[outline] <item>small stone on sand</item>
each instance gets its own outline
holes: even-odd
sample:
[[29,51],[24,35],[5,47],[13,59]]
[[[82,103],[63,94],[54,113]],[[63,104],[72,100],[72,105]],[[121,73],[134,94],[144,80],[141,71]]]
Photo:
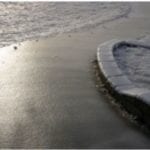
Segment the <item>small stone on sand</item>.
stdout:
[[17,50],[17,46],[14,46],[14,49]]

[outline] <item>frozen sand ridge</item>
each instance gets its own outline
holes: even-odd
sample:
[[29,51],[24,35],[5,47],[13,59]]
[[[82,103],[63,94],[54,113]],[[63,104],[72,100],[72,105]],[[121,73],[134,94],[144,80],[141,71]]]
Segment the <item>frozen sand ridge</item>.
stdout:
[[[127,75],[128,77],[137,87],[146,88],[150,89],[150,53],[150,49],[146,48],[138,47],[122,47],[116,51],[115,52],[115,57],[117,61],[119,66],[123,72],[123,73]],[[148,36],[144,36],[146,37],[141,38],[138,40],[137,41],[141,42],[146,45],[149,45],[150,41],[150,37]]]
[[[150,127],[149,115],[150,113],[150,101],[149,99],[150,95],[150,91],[144,87],[137,87],[132,81],[128,79],[128,76],[123,72],[124,68],[120,68],[116,60],[116,52],[120,50],[122,51],[124,47],[129,49],[130,48],[134,48],[138,49],[139,48],[146,49],[150,50],[150,45],[147,45],[142,42],[137,41],[125,40],[122,41],[120,40],[115,39],[102,44],[98,47],[97,54],[97,58],[100,71],[100,75],[106,86],[108,90],[129,112],[137,116],[139,120],[145,123]],[[134,78],[134,77],[135,76],[131,77]],[[142,60],[137,60],[140,61]]]

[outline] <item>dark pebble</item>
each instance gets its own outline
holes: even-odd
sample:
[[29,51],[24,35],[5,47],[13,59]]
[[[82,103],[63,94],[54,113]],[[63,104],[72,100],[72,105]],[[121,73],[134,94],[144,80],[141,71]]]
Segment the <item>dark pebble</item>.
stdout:
[[17,46],[14,46],[14,49],[17,50]]

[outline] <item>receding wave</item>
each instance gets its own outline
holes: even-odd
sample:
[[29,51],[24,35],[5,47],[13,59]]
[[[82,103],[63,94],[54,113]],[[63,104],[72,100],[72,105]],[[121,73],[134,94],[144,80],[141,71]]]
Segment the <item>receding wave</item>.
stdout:
[[11,43],[23,41],[29,39],[51,35],[55,35],[61,33],[73,31],[78,31],[81,29],[88,29],[113,20],[117,19],[124,16],[128,14],[131,6],[127,3],[112,3],[104,2],[106,3],[98,2],[85,3],[81,2],[72,2],[68,3],[62,2],[57,3],[51,2],[26,2],[22,3],[12,2],[0,2],[0,40],[0,47],[11,44]]

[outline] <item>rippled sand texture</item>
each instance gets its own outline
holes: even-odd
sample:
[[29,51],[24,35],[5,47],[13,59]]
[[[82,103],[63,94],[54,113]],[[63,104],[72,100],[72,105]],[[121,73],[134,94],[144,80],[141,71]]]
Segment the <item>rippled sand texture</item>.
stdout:
[[101,2],[95,3],[96,2],[90,3],[82,3],[78,2],[74,3],[66,3],[64,2],[60,3],[44,2],[42,3],[38,2],[26,3],[28,2],[22,3],[8,3],[0,2],[0,40],[0,47],[28,39],[44,36],[50,35],[54,35],[60,33],[71,31],[76,31],[82,28],[87,29],[90,27],[96,26],[105,22],[113,20],[127,15],[130,10],[129,4],[125,3],[99,3]]
[[[128,77],[136,86],[150,89],[150,49],[146,48],[136,47],[123,47],[119,49],[115,52],[116,59],[118,63],[119,66]],[[150,38],[150,37],[145,37],[147,38],[142,38],[140,41],[144,42],[145,44],[149,44]]]

